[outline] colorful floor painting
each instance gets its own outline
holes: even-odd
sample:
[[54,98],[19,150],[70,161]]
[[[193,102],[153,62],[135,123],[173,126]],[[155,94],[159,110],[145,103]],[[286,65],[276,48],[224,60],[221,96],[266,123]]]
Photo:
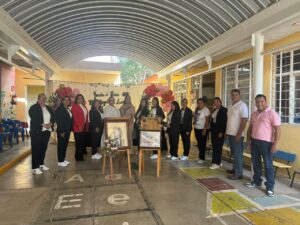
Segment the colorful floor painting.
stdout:
[[179,168],[203,168],[208,166],[200,165],[197,161],[193,160],[187,160],[185,161],[172,161],[172,165],[173,164]]
[[194,179],[201,178],[214,177],[221,174],[224,174],[224,170],[220,169],[218,169],[212,170],[208,168],[182,168],[183,171]]
[[243,215],[247,218],[253,223],[257,225],[299,225],[300,223],[300,211],[299,213],[296,209],[290,208],[279,208],[277,209],[273,209],[254,212],[248,213],[243,213]]
[[300,207],[300,200],[296,199],[297,198],[292,198],[288,196],[284,195],[275,195],[275,196],[271,198],[267,196],[261,197],[252,198],[252,200],[261,206],[265,208],[272,207],[282,207],[294,205],[294,206],[299,205]]
[[197,179],[197,181],[207,189],[211,191],[221,191],[225,190],[236,189],[233,186],[218,178],[206,178],[202,179]]
[[230,213],[238,211],[242,211],[246,210],[255,209],[257,208],[257,206],[249,200],[243,197],[237,192],[219,192],[217,193],[213,193],[209,194],[210,201],[210,212],[212,216],[217,215]]

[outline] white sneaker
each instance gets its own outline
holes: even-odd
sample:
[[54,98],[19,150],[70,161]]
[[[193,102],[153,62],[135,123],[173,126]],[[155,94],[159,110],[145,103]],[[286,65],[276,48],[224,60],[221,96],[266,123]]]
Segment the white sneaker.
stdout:
[[188,156],[183,156],[182,155],[181,160],[184,161],[188,160]]
[[64,163],[68,165],[70,164],[70,162],[66,160],[64,160]]
[[44,165],[40,165],[40,169],[44,171],[46,171],[50,169],[49,167],[48,169],[48,167]]
[[172,157],[169,153],[166,157],[166,159],[171,159]]
[[102,156],[102,155],[98,153],[95,154],[98,155],[100,158],[101,160]]
[[200,159],[198,161],[199,164],[203,164],[205,161]]
[[212,166],[208,168],[213,169],[217,169],[221,167],[221,166],[222,165],[212,164]]
[[151,159],[157,159],[158,157],[158,155],[157,154],[153,154],[150,158]]
[[178,160],[178,157],[173,156],[172,155],[171,160]]
[[32,171],[34,175],[35,174],[38,175],[43,174],[42,169],[41,171],[38,167],[37,169],[33,169]]
[[58,162],[58,166],[63,167],[67,167],[69,165],[65,162]]
[[97,156],[97,153],[91,156],[93,157],[90,158],[97,160],[101,159],[102,155],[101,158],[98,154]]

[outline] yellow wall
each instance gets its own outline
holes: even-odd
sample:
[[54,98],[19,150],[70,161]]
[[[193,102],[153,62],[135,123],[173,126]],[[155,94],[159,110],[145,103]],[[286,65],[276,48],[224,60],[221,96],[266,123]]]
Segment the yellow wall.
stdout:
[[[283,124],[281,128],[282,128],[282,133],[279,145],[279,149],[281,149],[287,152],[291,152],[297,154],[296,162],[293,165],[294,168],[300,169],[300,158],[299,143],[298,138],[300,135],[300,125],[294,124]],[[273,68],[272,55],[268,54],[264,56],[264,82],[263,87],[264,93],[268,99],[272,99],[272,80]],[[212,68],[223,66],[227,64],[233,63],[240,60],[240,61],[252,58],[252,49],[247,50],[247,51],[237,54],[226,57],[218,61],[214,62]],[[265,44],[264,48],[266,52],[294,43],[300,39],[300,32],[297,32],[282,39],[271,43]],[[215,95],[223,98],[222,93],[222,69],[215,69],[216,78],[216,82]],[[208,71],[207,65],[202,67],[190,69],[188,72],[189,76],[200,72],[204,72]],[[187,93],[190,93],[192,87],[188,85]],[[285,175],[285,171],[278,171],[284,173]]]
[[[18,98],[26,98],[26,95],[27,85],[34,86],[41,86],[45,87],[45,81],[43,80],[38,80],[29,73],[25,71],[18,68],[16,68],[16,77],[15,86],[16,94]],[[16,110],[16,119],[23,121],[27,121],[26,114],[26,107],[25,102],[17,102]],[[36,71],[35,73],[42,78],[44,78],[44,72],[40,71]]]
[[106,74],[93,72],[75,71],[63,71],[62,73],[53,75],[50,79],[51,80],[64,81],[76,82],[89,83],[110,83],[108,84],[114,83],[119,76],[120,73],[111,73]]
[[[66,81],[74,82],[91,83],[114,83],[119,76],[119,72],[112,72],[107,74],[90,72],[78,71],[75,72],[71,71],[65,71],[61,73],[54,75],[50,78],[51,80]],[[45,81],[43,80],[39,80],[28,72],[20,68],[16,68],[16,79],[15,84],[16,94],[18,98],[26,98],[26,92],[28,86],[35,86],[40,87],[41,86],[45,87]],[[26,103],[21,101],[17,103],[16,111],[15,109],[17,119],[23,121],[27,121],[26,112]],[[35,74],[39,76],[44,79],[45,79],[45,73],[42,71],[35,71]],[[37,90],[41,90],[39,87]]]

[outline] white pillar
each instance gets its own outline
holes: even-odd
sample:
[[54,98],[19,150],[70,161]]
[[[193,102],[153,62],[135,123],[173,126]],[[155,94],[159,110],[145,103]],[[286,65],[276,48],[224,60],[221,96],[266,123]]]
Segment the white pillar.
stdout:
[[258,33],[252,34],[253,57],[253,77],[254,79],[252,91],[255,97],[257,94],[263,94],[263,64],[264,64],[263,60],[264,40],[264,35],[263,37],[259,31]]

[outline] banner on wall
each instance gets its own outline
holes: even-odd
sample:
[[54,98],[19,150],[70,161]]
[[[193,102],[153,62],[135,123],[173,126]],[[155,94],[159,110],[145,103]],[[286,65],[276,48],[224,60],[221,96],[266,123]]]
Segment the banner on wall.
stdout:
[[72,88],[72,91],[76,90],[77,95],[79,93],[83,95],[87,103],[88,109],[92,100],[97,99],[101,100],[105,103],[111,95],[115,97],[116,103],[116,107],[119,108],[123,104],[124,98],[128,94],[131,98],[132,103],[136,108],[138,107],[143,94],[143,92],[147,85],[126,85],[116,86],[112,84],[101,84],[79,83],[73,82],[53,81],[49,81],[53,89],[52,91],[53,93],[57,90],[63,85],[68,88]]

